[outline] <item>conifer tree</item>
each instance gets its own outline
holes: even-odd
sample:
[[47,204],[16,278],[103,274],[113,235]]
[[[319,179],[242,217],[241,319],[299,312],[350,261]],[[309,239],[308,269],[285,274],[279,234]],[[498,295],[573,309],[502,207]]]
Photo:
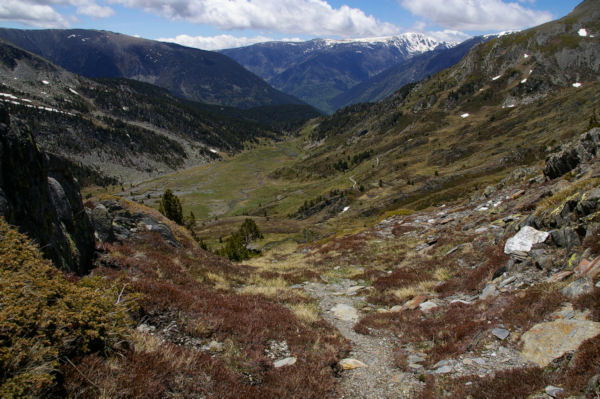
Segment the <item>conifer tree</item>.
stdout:
[[596,127],[600,127],[600,122],[599,118],[600,112],[597,113],[596,110],[592,110],[592,115],[590,119],[588,129],[591,129]]
[[247,218],[240,227],[239,232],[243,238],[246,246],[253,240],[263,238],[263,236],[254,220]]
[[170,189],[166,189],[164,193],[161,198],[159,206],[159,212],[168,218],[180,225],[183,225],[183,215],[181,203],[179,199]]

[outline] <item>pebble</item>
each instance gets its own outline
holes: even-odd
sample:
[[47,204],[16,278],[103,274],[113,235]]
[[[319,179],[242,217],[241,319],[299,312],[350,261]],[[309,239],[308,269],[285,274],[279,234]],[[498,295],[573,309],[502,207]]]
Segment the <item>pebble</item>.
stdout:
[[347,359],[342,359],[339,363],[343,370],[350,370],[360,368],[368,367],[366,364],[358,360],[350,358],[345,358]]
[[503,287],[507,285],[516,280],[516,276],[512,276],[503,281],[499,284],[499,287]]
[[488,284],[483,290],[479,298],[481,301],[490,297],[494,297],[498,295],[498,292],[495,285],[491,284]]
[[452,367],[447,365],[448,366],[443,366],[439,368],[434,371],[435,374],[446,374],[452,372],[453,368]]
[[220,352],[224,351],[224,344],[213,340],[208,345],[208,350],[212,352]]
[[431,301],[427,301],[420,304],[419,307],[421,311],[426,312],[430,311],[438,307],[438,306],[435,302]]
[[475,363],[480,365],[484,365],[486,364],[486,360],[480,357],[478,358],[473,359],[473,363],[474,361]]
[[471,305],[472,303],[473,302],[463,300],[461,299],[455,299],[451,301],[450,304],[461,303],[459,304]]
[[401,308],[406,309],[413,310],[420,306],[427,298],[423,295],[419,295],[408,301]]
[[564,391],[563,388],[558,387],[550,385],[545,388],[545,392],[552,397],[555,398]]
[[503,340],[507,338],[510,334],[511,333],[507,330],[503,328],[495,328],[492,330],[492,334],[498,338],[498,339]]
[[350,296],[354,295],[365,288],[365,287],[361,285],[356,285],[358,286],[354,286],[347,289],[346,294]]
[[425,357],[418,355],[412,354],[408,356],[408,362],[411,363],[420,363],[424,361],[425,359]]
[[296,362],[296,357],[286,357],[288,358],[281,359],[274,362],[273,365],[275,368],[279,368],[281,367],[294,365]]

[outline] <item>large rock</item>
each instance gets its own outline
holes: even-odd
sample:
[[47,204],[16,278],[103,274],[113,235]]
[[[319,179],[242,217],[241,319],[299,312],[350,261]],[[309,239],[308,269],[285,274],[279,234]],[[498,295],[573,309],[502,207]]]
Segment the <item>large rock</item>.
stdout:
[[581,163],[588,161],[597,156],[599,147],[600,137],[600,128],[595,128],[583,134],[575,141],[564,146],[560,152],[552,154],[547,157],[544,169],[544,175],[551,179],[557,178],[574,169]]
[[38,243],[44,255],[53,261],[56,266],[81,274],[86,273],[91,267],[94,250],[94,239],[92,225],[84,209],[78,185],[69,170],[57,157],[50,157],[40,151],[28,127],[16,121],[12,122],[5,108],[0,104],[0,214],[11,224],[18,226],[20,230],[28,235]]
[[594,337],[600,334],[600,323],[584,320],[567,320],[562,319],[554,321],[538,324],[533,327],[522,336],[523,348],[521,354],[524,360],[536,363],[541,367],[545,367],[555,359],[563,355],[567,352],[576,350],[583,341]]
[[548,238],[549,234],[548,232],[539,231],[532,227],[524,225],[516,235],[507,240],[503,251],[507,254],[523,255],[529,252],[535,244],[542,243]]

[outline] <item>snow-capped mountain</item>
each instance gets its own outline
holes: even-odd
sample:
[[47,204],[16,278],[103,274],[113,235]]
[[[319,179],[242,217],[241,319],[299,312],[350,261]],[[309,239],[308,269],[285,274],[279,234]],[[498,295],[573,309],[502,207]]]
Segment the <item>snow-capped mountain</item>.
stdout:
[[345,46],[386,46],[391,48],[395,48],[399,51],[405,53],[410,57],[424,52],[431,51],[440,47],[451,47],[457,44],[455,43],[441,42],[420,33],[413,33],[411,32],[396,36],[350,39],[337,40],[329,39],[321,39],[328,47]]
[[399,63],[422,53],[454,47],[456,43],[441,42],[419,33],[406,33],[398,36],[338,40],[326,39],[318,39],[302,42],[268,42],[240,48],[221,50],[222,53],[232,58],[283,92],[291,94],[325,111],[334,111],[328,104],[328,100],[358,84]]

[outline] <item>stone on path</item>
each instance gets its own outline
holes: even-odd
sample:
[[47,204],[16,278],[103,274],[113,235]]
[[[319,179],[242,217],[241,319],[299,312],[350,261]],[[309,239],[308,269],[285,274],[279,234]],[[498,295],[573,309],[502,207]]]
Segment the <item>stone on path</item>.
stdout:
[[350,358],[345,358],[347,359],[342,359],[339,363],[343,370],[352,370],[352,369],[368,367],[366,364],[358,360]]
[[539,231],[529,226],[524,226],[516,235],[507,240],[503,251],[508,254],[522,255],[531,251],[533,245],[546,241],[550,234],[547,232]]
[[331,309],[331,310],[336,318],[345,321],[354,321],[358,320],[358,311],[353,307],[349,305],[343,304],[338,304]]
[[561,356],[567,352],[576,350],[583,341],[594,337],[600,334],[600,323],[583,320],[569,320],[559,319],[559,320],[537,324],[524,334],[521,338],[523,345],[521,355],[524,360],[536,363],[541,367],[545,367],[555,359]]

